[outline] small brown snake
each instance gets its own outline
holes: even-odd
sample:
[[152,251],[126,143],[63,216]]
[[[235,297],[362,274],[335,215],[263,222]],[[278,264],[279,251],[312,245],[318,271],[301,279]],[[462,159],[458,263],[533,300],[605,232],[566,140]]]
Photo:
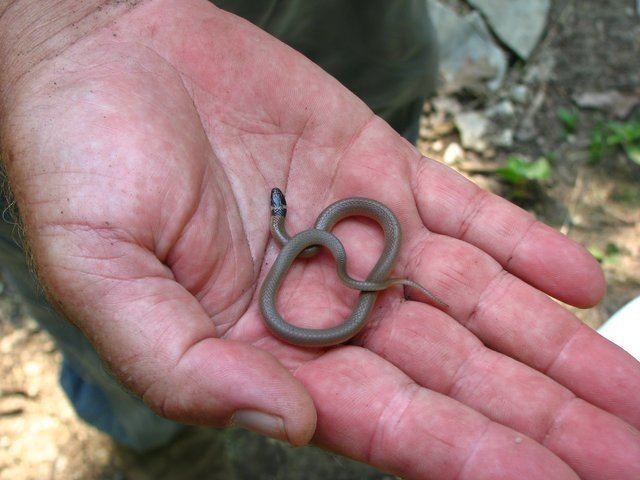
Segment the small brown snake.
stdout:
[[[271,235],[282,245],[282,249],[266,277],[260,292],[260,307],[265,323],[275,336],[289,343],[304,346],[329,346],[343,343],[357,334],[364,326],[377,297],[378,292],[391,286],[401,284],[410,286],[419,290],[441,306],[447,307],[446,303],[418,284],[408,279],[387,279],[393,267],[401,244],[401,230],[397,218],[389,208],[374,200],[356,197],[340,200],[327,207],[319,216],[313,228],[303,231],[292,237],[287,234],[284,225],[286,213],[286,202],[283,193],[275,187],[271,193]],[[297,327],[285,321],[276,309],[276,294],[290,266],[298,256],[309,257],[318,252],[317,246],[324,246],[331,251],[336,261],[337,272],[342,282],[349,287],[361,291],[358,301],[349,317],[341,324],[332,328],[314,329]],[[378,261],[364,282],[351,278],[346,271],[346,254],[343,245],[330,231],[337,222],[350,216],[364,216],[372,219],[379,223],[383,230],[385,239],[384,249]]]

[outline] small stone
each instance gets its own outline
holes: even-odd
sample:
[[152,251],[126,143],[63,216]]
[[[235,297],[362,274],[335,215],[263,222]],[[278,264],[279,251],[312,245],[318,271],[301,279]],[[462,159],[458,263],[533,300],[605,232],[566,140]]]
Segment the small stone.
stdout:
[[498,147],[509,148],[513,146],[514,142],[514,134],[512,129],[505,129],[495,135],[492,140],[492,144]]
[[444,153],[443,158],[443,162],[448,165],[451,165],[459,161],[464,160],[464,156],[465,152],[459,144],[454,142],[449,144]]
[[495,158],[495,157],[497,154],[496,150],[493,148],[487,148],[483,153],[482,151],[482,155],[484,159],[490,159]]
[[56,352],[57,351],[57,347],[54,341],[48,337],[46,337],[46,338],[43,342],[42,347],[42,351],[48,354],[51,354]]
[[458,113],[462,111],[461,105],[455,98],[447,96],[440,96],[433,99],[432,103],[435,110],[441,112],[452,114]]
[[428,139],[433,138],[433,133],[431,129],[424,125],[421,125],[419,131],[419,138],[424,139]]
[[516,140],[523,142],[527,142],[532,140],[536,137],[538,133],[534,124],[532,120],[526,118],[522,123],[516,134]]
[[515,85],[509,90],[509,95],[512,100],[517,103],[522,104],[526,103],[529,97],[529,89],[524,85]]
[[543,50],[538,58],[536,58],[536,62],[531,64],[531,67],[528,64],[524,75],[524,82],[530,85],[538,83],[544,83],[553,80],[556,63],[556,59],[553,55],[549,54]]
[[504,100],[485,110],[485,114],[490,118],[508,118],[512,117],[515,113],[515,109],[513,103],[508,100]]
[[24,367],[24,371],[27,376],[34,376],[40,374],[42,370],[42,365],[38,362],[34,361],[30,361],[26,363],[25,363],[23,369]]
[[34,398],[38,396],[40,392],[40,386],[34,383],[27,386],[25,390],[26,392],[27,397],[32,398]]
[[489,129],[489,122],[486,116],[480,112],[471,111],[469,112],[461,112],[455,116],[455,123],[460,133],[462,144],[465,148],[480,152],[484,151],[487,147],[485,136]]
[[605,111],[621,119],[625,119],[640,102],[640,90],[629,93],[623,93],[616,90],[609,90],[598,92],[586,92],[578,95],[574,95],[573,99],[579,107],[586,108],[592,108]]
[[19,329],[12,332],[4,337],[0,341],[0,353],[4,354],[8,354],[10,353],[25,340],[27,336],[27,332],[23,329]]
[[30,317],[26,317],[24,321],[24,328],[31,334],[36,333],[42,330],[41,326],[38,324],[36,320]]
[[453,132],[455,128],[454,122],[449,121],[445,121],[433,125],[433,133],[437,136],[444,136],[449,134]]

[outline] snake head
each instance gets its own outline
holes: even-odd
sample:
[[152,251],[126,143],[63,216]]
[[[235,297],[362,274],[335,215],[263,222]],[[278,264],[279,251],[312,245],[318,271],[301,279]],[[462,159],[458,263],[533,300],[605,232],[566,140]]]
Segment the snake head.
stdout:
[[273,188],[271,191],[271,216],[286,216],[286,211],[287,209],[285,197],[282,191],[278,188]]

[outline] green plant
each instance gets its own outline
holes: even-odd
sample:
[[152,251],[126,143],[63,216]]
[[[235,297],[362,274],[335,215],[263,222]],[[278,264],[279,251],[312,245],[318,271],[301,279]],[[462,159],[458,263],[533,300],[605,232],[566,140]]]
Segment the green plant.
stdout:
[[546,158],[542,157],[535,161],[531,162],[519,156],[513,156],[508,158],[506,165],[496,170],[496,173],[506,181],[512,184],[522,184],[531,181],[539,181],[548,179],[550,176],[550,166],[549,162]]
[[604,250],[596,246],[592,246],[588,247],[588,250],[597,261],[601,263],[613,263],[617,262],[620,256],[621,252],[620,248],[616,244],[612,243],[607,243]]
[[578,112],[564,108],[559,108],[556,113],[564,129],[566,134],[573,133],[575,132],[578,121]]
[[597,161],[616,148],[622,148],[625,152],[628,158],[636,164],[640,165],[640,120],[636,120],[623,123],[610,121],[599,124],[593,132],[590,148],[590,156],[593,161]]

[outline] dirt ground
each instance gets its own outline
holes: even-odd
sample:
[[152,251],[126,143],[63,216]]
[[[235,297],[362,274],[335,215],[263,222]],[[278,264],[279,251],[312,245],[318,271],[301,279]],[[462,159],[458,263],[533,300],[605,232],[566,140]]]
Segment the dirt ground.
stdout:
[[[514,59],[505,85],[497,92],[482,96],[463,94],[453,99],[466,109],[480,110],[509,98],[515,87],[524,87],[518,101],[512,101],[515,112],[502,122],[516,132],[514,144],[507,148],[489,148],[481,153],[468,151],[451,165],[484,187],[506,197],[535,213],[538,217],[598,253],[608,280],[608,292],[602,303],[593,309],[574,312],[586,323],[595,328],[628,301],[640,294],[640,165],[633,163],[620,148],[607,153],[598,161],[591,160],[588,149],[599,122],[614,119],[611,113],[577,108],[573,97],[584,92],[614,90],[628,94],[640,88],[640,22],[633,0],[555,0],[548,30],[536,53],[526,64]],[[52,341],[23,310],[18,299],[0,284],[0,480],[85,479],[89,480],[162,479],[375,479],[394,478],[373,469],[311,447],[298,449],[239,430],[220,431],[196,429],[184,435],[172,446],[145,456],[137,456],[115,445],[110,439],[83,423],[76,416],[57,383],[60,355]],[[449,143],[460,141],[449,117],[437,114],[435,102],[428,103],[419,147],[427,155],[441,160]],[[534,160],[542,156],[550,160],[550,178],[520,186],[509,185],[494,171],[515,154]],[[575,125],[570,129],[558,117],[559,107],[571,111]],[[434,138],[429,118],[439,117],[439,133]],[[629,118],[640,119],[638,107]]]

